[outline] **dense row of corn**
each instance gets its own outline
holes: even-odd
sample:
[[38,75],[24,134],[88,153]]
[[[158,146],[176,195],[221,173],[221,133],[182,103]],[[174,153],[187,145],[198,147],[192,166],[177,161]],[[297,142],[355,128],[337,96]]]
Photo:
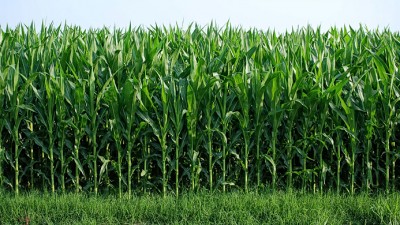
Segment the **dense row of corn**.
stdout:
[[20,189],[48,189],[52,192],[74,190],[78,191],[127,193],[153,191],[178,194],[181,190],[196,190],[200,188],[225,190],[236,188],[247,190],[252,187],[278,189],[299,189],[311,191],[337,190],[353,193],[358,190],[397,189],[400,184],[398,159],[400,151],[399,128],[399,77],[400,35],[389,31],[369,31],[365,29],[333,28],[325,32],[310,27],[282,34],[272,31],[244,30],[227,26],[221,29],[213,26],[202,28],[193,25],[186,30],[175,28],[130,28],[124,31],[116,29],[84,30],[78,27],[43,26],[38,31],[32,26],[0,29],[0,185],[18,193]]

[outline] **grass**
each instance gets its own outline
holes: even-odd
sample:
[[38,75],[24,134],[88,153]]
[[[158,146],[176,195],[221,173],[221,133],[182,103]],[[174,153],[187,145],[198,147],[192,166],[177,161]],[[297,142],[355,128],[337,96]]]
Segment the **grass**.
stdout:
[[[212,25],[203,28],[195,24],[186,30],[170,27],[86,30],[79,27],[43,26],[38,30],[32,25],[0,29],[0,109],[0,139],[0,189],[9,192],[0,192],[0,224],[400,224],[399,168],[398,163],[400,147],[400,80],[399,67],[400,37],[398,32],[333,27],[326,32],[308,27],[280,34],[273,31],[245,30],[228,26],[221,29]],[[274,191],[256,193],[251,187],[261,190],[264,185]],[[302,193],[278,191],[302,189]]]
[[59,194],[54,195],[30,192],[17,196],[7,193],[2,193],[0,199],[0,224],[150,224],[396,224],[400,223],[400,193],[395,193],[388,195],[376,195],[358,194],[353,196],[334,194],[302,194],[298,192],[279,192],[258,194],[254,192],[244,193],[240,192],[224,193],[216,193],[202,192],[194,194],[184,194],[177,199],[173,196],[168,196],[164,198],[160,195],[134,197],[130,200],[125,197],[118,199],[113,196],[104,196],[94,197],[82,194]]

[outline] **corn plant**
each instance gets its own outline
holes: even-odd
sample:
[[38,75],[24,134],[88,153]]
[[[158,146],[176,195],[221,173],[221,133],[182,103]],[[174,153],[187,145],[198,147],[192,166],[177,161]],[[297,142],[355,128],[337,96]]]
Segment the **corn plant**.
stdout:
[[68,119],[69,125],[73,129],[74,137],[73,146],[72,159],[75,164],[75,172],[73,181],[74,183],[76,193],[77,192],[81,191],[80,179],[80,175],[85,173],[83,169],[82,161],[80,159],[80,155],[81,141],[84,136],[84,130],[86,126],[88,119],[84,106],[85,102],[85,95],[86,81],[78,78],[76,83],[69,83],[70,87],[69,92],[69,96],[67,93],[67,100],[69,103],[72,110],[71,120]]
[[[395,61],[390,61],[387,67],[380,56],[374,53],[372,55],[373,61],[375,65],[376,71],[382,83],[382,88],[383,90],[379,93],[380,99],[383,103],[383,110],[381,119],[387,132],[384,133],[385,159],[385,188],[388,192],[390,188],[390,174],[391,158],[392,154],[391,149],[391,138],[394,128],[395,124],[394,119],[395,115],[394,114],[396,110],[395,106],[400,99],[398,89],[394,84],[396,77]],[[395,58],[392,55],[391,59]]]
[[56,115],[56,119],[58,122],[58,127],[57,125],[58,130],[57,132],[58,146],[60,165],[60,170],[58,174],[59,180],[61,187],[61,193],[65,193],[66,189],[65,180],[65,175],[67,170],[68,164],[64,152],[64,147],[66,139],[66,131],[68,126],[66,106],[65,97],[65,76],[62,72],[57,79],[55,85],[55,95]]
[[296,70],[292,70],[289,74],[285,83],[285,87],[284,89],[286,92],[285,96],[288,98],[283,106],[284,110],[287,115],[287,123],[286,127],[287,131],[286,135],[287,144],[286,148],[287,148],[286,158],[285,161],[287,161],[287,187],[290,191],[293,187],[293,177],[294,171],[293,166],[293,162],[295,155],[295,147],[296,149],[295,141],[293,135],[296,121],[298,118],[298,112],[300,108],[305,106],[298,95],[299,90],[304,82],[305,74],[294,74]]
[[250,126],[250,113],[249,92],[249,88],[247,84],[247,75],[245,72],[242,74],[236,74],[233,78],[232,82],[234,87],[235,87],[235,91],[241,107],[241,111],[238,113],[236,113],[242,132],[244,141],[244,150],[242,154],[244,158],[239,159],[244,171],[244,188],[247,193],[248,189],[248,174],[249,148],[251,135]]
[[56,100],[55,101],[56,95],[54,92],[55,88],[54,87],[55,83],[54,66],[51,66],[48,74],[43,74],[42,83],[45,88],[43,93],[36,92],[37,94],[37,99],[39,99],[40,105],[35,106],[35,110],[38,114],[39,119],[42,125],[46,128],[48,137],[48,146],[46,152],[48,152],[50,163],[50,172],[51,188],[51,192],[54,193],[56,188],[55,187],[54,154],[54,144],[56,140],[54,135],[55,129],[54,122],[55,118]]
[[122,97],[121,101],[125,110],[122,112],[124,113],[123,117],[127,121],[125,122],[126,126],[124,130],[124,138],[126,139],[127,147],[126,153],[127,163],[127,174],[128,196],[130,199],[132,192],[132,179],[133,173],[137,166],[132,165],[132,153],[134,149],[134,144],[138,137],[144,126],[144,123],[138,124],[136,122],[136,112],[138,108],[138,104],[137,97],[139,91],[138,86],[137,80],[133,79],[128,79],[125,83],[122,92],[121,97]]
[[[2,135],[5,123],[5,118],[4,111],[3,109],[0,113],[0,187],[2,187],[4,178],[3,177],[3,162],[5,158],[5,150],[2,141]],[[5,76],[0,69],[0,107],[4,107],[5,90],[6,84]]]
[[0,184],[18,194],[23,189],[49,189],[53,192],[81,191],[97,193],[117,193],[121,198],[125,191],[129,197],[140,192],[160,192],[165,196],[172,192],[178,197],[186,188],[193,192],[202,188],[212,191],[242,189],[246,192],[255,186],[259,192],[265,188],[275,191],[283,188],[317,192],[330,191],[355,193],[362,189],[368,192],[375,190],[395,191],[398,183],[398,153],[399,91],[398,67],[399,34],[388,31],[370,31],[363,27],[356,29],[350,27],[332,28],[325,32],[308,27],[281,33],[268,30],[234,28],[228,24],[222,30],[213,24],[203,27],[193,24],[186,29],[175,27],[161,27],[141,28],[84,30],[79,27],[43,25],[38,30],[32,25],[0,29],[0,105],[4,110],[0,110]]
[[189,147],[188,152],[190,167],[190,174],[191,190],[194,191],[198,186],[198,176],[201,171],[201,168],[199,164],[199,150],[198,152],[199,139],[197,136],[198,123],[198,119],[200,112],[200,102],[204,94],[204,90],[202,80],[202,75],[201,70],[202,62],[198,63],[195,56],[192,56],[191,59],[192,68],[191,69],[190,79],[188,80],[187,91],[187,113],[186,111],[187,126],[189,138]]
[[[160,144],[161,158],[162,182],[162,192],[164,196],[166,196],[167,190],[167,172],[166,163],[168,151],[167,144],[167,137],[169,125],[168,120],[168,115],[169,113],[168,108],[169,102],[168,89],[168,85],[163,80],[161,76],[159,76],[160,81],[161,85],[161,99],[157,99],[157,98],[154,94],[149,92],[148,85],[152,85],[147,83],[143,83],[141,96],[144,98],[140,103],[140,110],[138,114],[152,129]],[[151,114],[153,111],[156,115],[156,121],[152,118]]]
[[229,94],[229,90],[230,84],[229,79],[225,78],[221,78],[216,80],[216,86],[218,86],[217,99],[216,98],[217,106],[216,113],[219,119],[218,120],[220,125],[218,129],[218,133],[222,141],[221,152],[221,158],[222,162],[221,169],[222,170],[221,181],[224,193],[226,191],[227,177],[227,157],[229,153],[227,135],[228,135],[228,131],[234,112],[233,112],[235,104],[233,102],[234,96]]
[[171,123],[174,128],[170,130],[170,135],[172,136],[175,147],[175,157],[174,161],[175,167],[175,192],[176,196],[179,196],[179,178],[180,172],[179,174],[180,167],[179,160],[184,150],[185,145],[184,144],[186,140],[186,135],[182,132],[184,124],[184,119],[186,111],[184,103],[186,98],[185,97],[186,94],[185,91],[187,83],[182,79],[178,79],[171,76],[171,78],[168,90],[169,98],[172,100],[173,104],[169,104],[169,108],[171,117]]
[[277,151],[276,147],[278,139],[278,129],[280,125],[282,117],[282,113],[283,111],[280,100],[281,97],[282,87],[280,83],[279,75],[272,80],[268,86],[267,91],[268,100],[270,105],[270,111],[269,113],[271,124],[272,122],[271,150],[269,154],[265,155],[272,167],[272,190],[276,190],[277,172]]
[[208,160],[208,177],[209,189],[212,190],[214,185],[213,178],[214,159],[213,154],[214,156],[213,145],[213,134],[215,130],[213,127],[213,123],[214,114],[216,110],[215,101],[215,85],[216,79],[212,76],[206,76],[204,82],[206,83],[205,90],[205,95],[203,99],[203,114],[205,115],[204,120],[205,118],[206,122],[204,122],[205,127],[204,131],[205,141],[205,149],[207,150]]
[[[12,158],[10,154],[7,158],[13,159],[9,162],[14,170],[15,175],[14,178],[14,190],[16,195],[19,195],[19,191],[20,179],[19,181],[20,173],[19,156],[21,152],[20,146],[21,142],[19,133],[19,129],[21,124],[25,118],[24,113],[28,110],[33,112],[32,106],[24,104],[23,98],[28,89],[32,82],[36,79],[36,75],[31,75],[28,79],[23,75],[19,73],[19,68],[18,64],[11,64],[6,70],[7,75],[8,73],[6,91],[6,95],[8,99],[9,106],[8,115],[5,125],[6,128],[11,135],[13,141],[14,147],[14,157]],[[6,156],[11,153],[5,152]]]
[[348,164],[350,168],[349,174],[350,178],[350,193],[354,194],[355,182],[355,164],[357,148],[357,139],[356,110],[354,106],[354,102],[352,98],[352,92],[347,93],[346,98],[347,99],[343,99],[341,95],[341,91],[339,91],[338,96],[340,103],[341,107],[343,108],[344,112],[338,111],[336,107],[333,107],[336,113],[338,113],[340,117],[343,121],[345,125],[343,129],[350,137],[350,146],[342,148],[345,158],[345,159]]

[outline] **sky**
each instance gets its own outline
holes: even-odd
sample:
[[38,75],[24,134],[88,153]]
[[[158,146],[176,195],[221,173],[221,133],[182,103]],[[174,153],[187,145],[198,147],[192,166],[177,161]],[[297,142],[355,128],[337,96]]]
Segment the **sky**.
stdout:
[[148,27],[154,25],[176,25],[184,27],[193,22],[203,25],[207,25],[212,21],[221,27],[229,21],[233,26],[240,26],[244,28],[273,29],[281,32],[309,25],[315,27],[319,26],[323,29],[327,29],[332,26],[347,26],[358,27],[363,24],[369,29],[388,28],[392,31],[400,31],[400,0],[199,0],[195,1],[189,0],[154,0],[150,1],[122,0],[24,0],[0,0],[1,4],[0,15],[0,27],[9,26],[13,27],[20,23],[27,24],[33,22],[39,25],[43,22],[47,24],[52,22],[57,25],[61,24],[78,25],[86,29],[91,28],[113,27],[126,28],[130,24],[135,27],[140,26]]

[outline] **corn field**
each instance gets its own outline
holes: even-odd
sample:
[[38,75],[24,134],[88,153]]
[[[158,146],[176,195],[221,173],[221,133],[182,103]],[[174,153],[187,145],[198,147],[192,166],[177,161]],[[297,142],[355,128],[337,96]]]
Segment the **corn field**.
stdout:
[[85,30],[79,27],[46,25],[37,30],[34,25],[0,28],[0,186],[16,193],[35,189],[56,192],[114,193],[120,196],[146,192],[178,195],[183,191],[195,191],[202,189],[213,191],[250,190],[254,189],[283,190],[295,189],[310,192],[338,191],[348,193],[398,190],[400,183],[400,165],[396,164],[399,155],[400,85],[399,75],[400,39],[399,33],[350,27],[332,28],[325,32],[309,27],[282,33],[252,29],[246,30],[227,25],[221,29],[213,24],[203,27],[193,24],[186,29],[175,27],[164,27]]

